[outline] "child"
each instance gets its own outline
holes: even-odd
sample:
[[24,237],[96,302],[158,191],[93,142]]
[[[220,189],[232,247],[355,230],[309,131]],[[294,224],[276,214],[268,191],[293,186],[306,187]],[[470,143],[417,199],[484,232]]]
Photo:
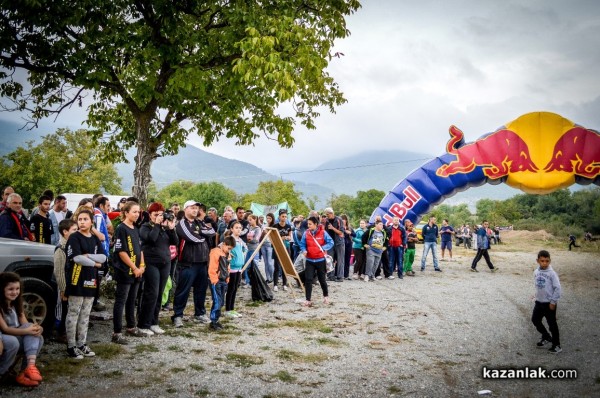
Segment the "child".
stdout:
[[18,351],[25,354],[20,372],[16,378],[16,382],[22,386],[33,387],[38,386],[42,380],[42,376],[36,366],[36,359],[43,345],[43,329],[40,325],[29,323],[25,316],[23,308],[23,300],[21,292],[21,281],[18,274],[10,272],[0,273],[0,291],[3,295],[0,299],[0,339],[2,340],[5,352],[0,355],[0,377],[5,375],[13,365]]
[[415,253],[415,244],[418,240],[417,234],[414,231],[414,226],[410,220],[406,220],[405,224],[407,232],[407,248],[404,255],[404,273],[408,276],[415,276],[415,273],[412,269],[412,265],[414,261]]
[[66,249],[67,255],[66,282],[66,294],[68,298],[68,313],[66,319],[67,347],[67,353],[69,357],[76,359],[96,356],[86,344],[89,319],[97,286],[97,270],[102,267],[106,259],[101,242],[97,236],[92,233],[93,214],[92,210],[85,208],[78,213],[77,218],[78,231],[71,234],[67,241]]
[[241,239],[242,225],[239,221],[234,221],[231,226],[231,235],[234,239],[236,243],[235,247],[231,250],[230,273],[230,278],[228,284],[226,295],[226,315],[233,318],[241,317],[241,314],[234,310],[237,290],[241,279],[241,270],[245,263],[246,253],[248,251],[246,243]]
[[67,263],[65,247],[68,239],[71,234],[77,231],[77,223],[71,219],[64,219],[57,225],[60,235],[60,240],[55,249],[54,256],[54,275],[57,283],[58,291],[57,303],[55,313],[58,322],[57,329],[57,340],[63,343],[67,344],[66,331],[66,317],[68,309],[68,298],[66,294],[66,285],[65,270]]
[[153,335],[153,332],[148,333],[141,332],[136,328],[135,303],[142,276],[145,271],[145,264],[138,229],[135,224],[140,216],[140,206],[132,201],[128,201],[122,208],[122,221],[115,232],[115,240],[113,256],[113,261],[115,273],[115,279],[117,283],[115,301],[113,309],[113,334],[111,340],[115,344],[127,345],[127,340],[122,337],[122,325],[123,311],[125,308],[126,325],[128,334],[141,337]]
[[236,240],[231,236],[226,236],[222,244],[210,251],[210,256],[208,269],[208,273],[211,283],[210,288],[213,301],[210,314],[210,328],[214,330],[219,330],[224,327],[218,321],[221,314],[221,310],[228,287],[230,269],[229,262],[229,254],[232,249],[236,247]]
[[[535,327],[542,335],[540,340],[537,344],[537,348],[543,348],[545,344],[551,342],[553,346],[548,350],[555,355],[562,351],[560,344],[559,331],[556,319],[556,307],[561,294],[561,288],[559,279],[557,274],[550,266],[551,261],[549,251],[542,250],[538,253],[537,262],[540,266],[534,272],[534,284],[536,289],[535,304],[531,320]],[[545,317],[549,327],[551,336],[541,321]]]

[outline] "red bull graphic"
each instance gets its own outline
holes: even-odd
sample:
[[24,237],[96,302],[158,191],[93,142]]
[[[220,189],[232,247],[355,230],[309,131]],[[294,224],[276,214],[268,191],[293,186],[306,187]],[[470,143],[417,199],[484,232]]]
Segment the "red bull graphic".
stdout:
[[573,173],[578,176],[588,178],[594,178],[600,175],[600,133],[578,126],[571,129],[561,136],[554,146],[551,160],[544,168],[545,172],[561,171],[562,172]]
[[470,173],[477,167],[482,167],[484,174],[493,179],[504,177],[510,173],[526,171],[537,172],[538,169],[531,159],[527,143],[513,131],[502,129],[494,132],[472,143],[456,148],[460,143],[464,143],[464,133],[455,126],[450,126],[450,132],[451,138],[447,145],[447,152],[456,156],[455,160],[446,165],[442,165],[435,173],[439,176],[446,177],[452,174],[461,173]]
[[446,146],[446,153],[431,160],[412,172],[397,184],[381,202],[370,218],[372,222],[377,215],[389,223],[396,216],[403,220],[408,219],[415,223],[433,207],[459,191],[486,183],[496,184],[504,183],[528,193],[545,194],[576,183],[600,185],[600,134],[596,131],[584,128],[559,115],[548,112],[534,112],[523,115],[470,143],[465,143],[463,131],[452,125],[449,130],[451,137]]

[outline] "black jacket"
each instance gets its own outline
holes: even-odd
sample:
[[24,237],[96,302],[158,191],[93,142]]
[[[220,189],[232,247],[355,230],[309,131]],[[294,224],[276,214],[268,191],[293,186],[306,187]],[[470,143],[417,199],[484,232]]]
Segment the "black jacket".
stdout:
[[149,222],[142,225],[139,231],[142,247],[142,251],[144,254],[144,260],[149,264],[170,264],[171,255],[169,246],[172,245],[178,246],[179,239],[175,231],[167,228],[164,228],[160,225]]
[[184,217],[176,226],[176,231],[179,238],[179,251],[178,260],[180,265],[185,266],[189,266],[193,263],[207,263],[209,256],[209,248],[207,239],[214,236],[216,233],[212,226],[201,221],[195,220],[191,222]]

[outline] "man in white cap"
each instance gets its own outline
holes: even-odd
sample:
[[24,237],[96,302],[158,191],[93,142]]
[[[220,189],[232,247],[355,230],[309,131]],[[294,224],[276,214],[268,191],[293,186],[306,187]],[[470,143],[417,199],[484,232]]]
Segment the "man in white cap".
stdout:
[[209,249],[207,239],[215,235],[214,229],[197,218],[199,209],[202,204],[192,199],[184,203],[184,218],[176,225],[176,231],[180,240],[178,262],[179,273],[174,298],[174,314],[172,318],[175,327],[183,327],[183,313],[186,306],[191,288],[194,287],[194,322],[208,323],[209,319],[206,315],[205,302],[208,285],[208,267]]

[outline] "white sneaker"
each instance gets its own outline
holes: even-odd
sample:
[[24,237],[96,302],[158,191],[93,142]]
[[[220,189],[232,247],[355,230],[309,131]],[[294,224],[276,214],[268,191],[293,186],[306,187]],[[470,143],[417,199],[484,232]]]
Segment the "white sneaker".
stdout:
[[135,336],[140,337],[149,337],[154,335],[154,333],[152,330],[148,329],[142,329],[138,328],[135,333]]
[[383,278],[382,276],[378,276],[376,277],[375,278],[375,279],[380,280],[384,279]]
[[387,277],[388,280],[392,280],[396,278],[392,275],[391,275]]
[[284,285],[283,288],[284,291],[288,291],[288,287]]
[[157,325],[151,325],[150,328],[151,331],[156,334],[164,334],[165,332],[164,330]]
[[233,312],[234,311],[226,311],[225,314],[226,317],[231,318],[236,318],[236,317]]
[[365,282],[368,282],[369,280],[369,276],[368,275],[364,275],[363,279],[364,279]]
[[184,326],[182,317],[175,317],[173,320],[173,324],[175,328],[180,328]]
[[276,292],[278,291],[278,287],[276,284],[273,288],[273,291]]

